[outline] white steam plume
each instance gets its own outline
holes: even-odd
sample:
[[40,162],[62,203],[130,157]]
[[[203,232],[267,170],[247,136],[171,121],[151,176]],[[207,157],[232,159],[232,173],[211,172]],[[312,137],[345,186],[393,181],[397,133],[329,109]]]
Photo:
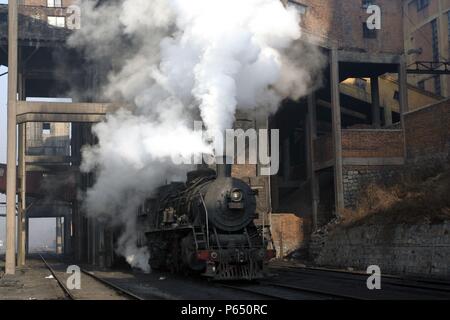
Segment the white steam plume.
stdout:
[[267,114],[276,110],[283,98],[290,97],[297,99],[306,94],[313,84],[313,74],[320,69],[322,62],[319,53],[298,42],[301,37],[298,12],[285,8],[279,0],[128,0],[99,5],[97,1],[85,0],[79,2],[82,7],[82,28],[68,40],[73,47],[83,48],[86,55],[94,61],[109,61],[111,69],[102,94],[109,100],[122,101],[135,107],[133,111],[122,111],[108,116],[106,121],[94,126],[94,132],[100,144],[83,149],[83,170],[87,172],[96,169],[97,175],[96,184],[85,194],[85,201],[89,214],[106,216],[112,223],[124,225],[125,231],[119,242],[118,252],[124,255],[131,264],[146,270],[147,250],[135,247],[135,210],[139,203],[166,181],[182,177],[188,168],[172,165],[171,157],[177,155],[187,156],[197,153],[209,153],[213,150],[192,129],[193,120],[200,118],[210,132],[221,132],[232,127],[237,110],[255,110]]

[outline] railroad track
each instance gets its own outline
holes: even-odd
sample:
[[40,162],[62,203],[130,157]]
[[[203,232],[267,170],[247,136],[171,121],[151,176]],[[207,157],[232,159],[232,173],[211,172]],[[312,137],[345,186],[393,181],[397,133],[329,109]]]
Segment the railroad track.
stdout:
[[120,293],[121,294],[133,299],[134,300],[145,300],[145,299],[131,292],[130,291],[120,287],[113,283],[97,276],[91,272],[83,269],[81,269],[81,272],[100,282],[110,288]]
[[[260,281],[256,283],[258,286],[256,289],[254,286],[244,285],[239,286],[235,285],[231,285],[221,284],[218,286],[225,288],[250,293],[267,299],[276,300],[292,300],[286,296],[291,296],[293,292],[309,295],[316,298],[330,299],[353,300],[364,300],[363,298],[349,295],[332,292],[324,290],[318,290],[294,285],[290,285],[268,281]],[[270,293],[271,288],[282,289],[286,295],[282,295],[275,293]],[[269,290],[269,292],[264,292],[260,290]]]
[[345,294],[337,293],[325,290],[318,290],[310,288],[303,287],[295,285],[290,285],[279,283],[271,282],[268,281],[263,283],[270,286],[276,287],[294,290],[312,294],[317,295],[322,295],[322,296],[334,299],[351,300],[365,300],[363,298]]
[[[228,291],[221,291],[221,295],[233,297],[240,296],[256,300],[327,300],[331,299],[348,300],[363,300],[380,299],[386,296],[392,299],[399,297],[436,297],[440,299],[450,297],[450,285],[444,282],[406,279],[394,276],[383,276],[384,291],[382,296],[379,292],[368,292],[365,287],[365,282],[368,275],[361,272],[343,271],[332,269],[300,267],[285,265],[275,265],[272,271],[280,273],[279,277],[269,278],[253,282],[227,282],[215,283],[211,286],[211,281],[207,286],[225,289]],[[135,281],[130,285],[104,277],[102,273],[95,273],[89,270],[81,269],[83,276],[92,278],[92,280],[82,280],[96,290],[86,291],[84,286],[85,293],[90,292],[104,294],[100,287],[109,287],[105,292],[115,292],[121,296],[134,300],[158,299],[166,300],[177,299],[179,291],[173,291],[173,285],[159,287],[157,282],[152,281],[150,286],[141,286],[148,281],[145,277],[137,282]],[[78,292],[68,290],[65,284],[66,276],[62,274],[62,268],[61,261],[56,258],[50,261],[58,261],[57,265],[49,263],[41,256],[40,256],[56,281],[63,291],[68,299],[76,300],[82,295]],[[182,291],[181,295],[185,294],[188,298],[188,293]],[[362,280],[365,288],[361,287]],[[93,298],[88,293],[88,298]]]
[[[440,281],[420,279],[408,278],[391,275],[382,275],[383,282],[388,285],[423,290],[439,292],[450,293],[450,283]],[[312,275],[321,276],[318,274],[327,274],[331,277],[347,280],[356,281],[361,281],[361,277],[367,278],[367,274],[362,272],[348,271],[332,269],[308,267],[297,267],[279,265],[275,265],[276,271],[283,270],[292,273],[298,273],[306,275]],[[352,278],[347,276],[356,276],[359,278]]]
[[223,288],[249,293],[253,295],[259,296],[265,299],[276,300],[289,300],[287,299],[278,295],[266,293],[248,287],[220,284],[219,286]]
[[60,287],[63,291],[66,297],[70,300],[76,300],[74,296],[66,286],[62,280],[58,277],[53,269],[48,263],[45,259],[40,253],[39,256],[47,268],[50,272],[53,277],[57,282]]
[[[145,300],[145,299],[109,281],[104,279],[97,276],[91,272],[83,269],[80,269],[81,272],[113,290],[119,294],[128,298],[132,300]],[[77,300],[76,296],[72,294],[72,293],[67,287],[62,279],[60,278],[52,267],[40,253],[39,255],[40,257],[49,271],[60,287],[63,291],[66,297],[70,300]]]

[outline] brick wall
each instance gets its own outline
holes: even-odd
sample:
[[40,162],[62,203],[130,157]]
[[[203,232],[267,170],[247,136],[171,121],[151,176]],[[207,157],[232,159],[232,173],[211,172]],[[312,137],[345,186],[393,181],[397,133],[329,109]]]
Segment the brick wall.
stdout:
[[367,39],[363,37],[363,25],[367,20],[369,16],[366,11],[362,6],[362,0],[298,0],[297,2],[308,6],[306,14],[303,16],[302,27],[308,33],[327,39],[331,39],[336,41],[340,49],[376,53],[386,53],[401,54],[403,51],[403,21],[400,17],[402,10],[402,1],[382,0],[377,0],[376,4],[380,6],[382,10],[382,28],[377,33],[377,39]]
[[310,220],[308,219],[301,218],[293,214],[280,214],[272,214],[272,221],[271,225],[272,235],[278,258],[283,258],[297,250],[305,247],[307,238],[310,233]]
[[427,162],[431,160],[440,161],[448,161],[450,153],[450,99],[445,101],[405,114],[405,122],[407,161],[413,163]]
[[255,165],[244,164],[240,165],[235,163],[232,167],[232,176],[240,179],[245,178],[256,177],[257,175],[257,166]]
[[[28,6],[41,6],[46,7],[48,2],[47,0],[23,0],[23,5]],[[62,0],[62,7],[67,7],[77,2],[77,0]]]
[[332,137],[329,135],[323,135],[325,136],[318,137],[314,142],[314,159],[316,163],[323,163],[334,159],[333,150],[333,144]]
[[[66,17],[69,15],[64,8],[50,8],[39,6],[19,6],[19,25],[18,36],[20,40],[31,41],[58,41],[65,42],[67,38],[70,34],[70,30],[63,28],[50,27],[47,20],[49,16],[62,16]],[[7,5],[0,5],[0,41],[6,44],[7,42]]]
[[346,208],[353,208],[356,206],[361,190],[370,183],[389,183],[395,176],[395,175],[399,170],[399,166],[344,166],[343,169],[344,202]]
[[403,143],[403,135],[401,130],[363,130],[365,129],[358,130],[344,129],[342,132],[342,149],[344,158],[390,158],[403,157],[404,152]]
[[325,238],[320,233],[313,236],[310,246],[310,253],[317,264],[324,266],[342,267],[343,268],[352,267],[359,270],[366,270],[369,265],[379,265],[383,274],[405,274],[450,279],[450,221],[442,224],[430,225],[426,224],[420,225],[380,225],[358,226],[347,229],[338,229],[327,234]]
[[395,173],[399,169],[399,165],[345,165],[345,159],[354,159],[361,161],[365,159],[372,159],[376,162],[381,162],[390,159],[403,159],[404,152],[403,141],[403,135],[401,130],[372,130],[342,130],[342,143],[344,163],[343,170],[344,202],[346,208],[354,208],[356,204],[359,194],[363,187],[371,183],[380,183],[378,182],[388,183],[393,177]]

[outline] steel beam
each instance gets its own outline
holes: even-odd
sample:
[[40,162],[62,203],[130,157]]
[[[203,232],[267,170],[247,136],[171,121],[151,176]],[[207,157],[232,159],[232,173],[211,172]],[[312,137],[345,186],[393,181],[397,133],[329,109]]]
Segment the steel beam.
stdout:
[[[450,62],[444,61],[417,61],[407,67],[410,69],[405,70],[409,74],[414,74],[435,75],[449,75],[450,73]],[[410,67],[414,66],[414,68],[410,68]]]
[[402,56],[400,60],[399,67],[399,93],[400,113],[403,121],[403,114],[409,111],[408,100],[408,94],[407,73],[406,60],[405,56]]
[[371,88],[372,110],[372,125],[376,128],[380,128],[381,126],[380,111],[380,103],[379,84],[379,80],[377,76],[375,76],[371,78]]
[[18,34],[18,11],[17,0],[9,0],[8,5],[8,98],[7,121],[7,199],[6,244],[5,274],[15,275],[16,264],[15,257],[16,246],[15,244],[16,226],[16,144],[16,110],[17,94],[18,64],[18,46],[17,42]]
[[404,133],[403,138],[404,158],[406,159],[407,157],[406,140],[404,114],[409,111],[408,89],[407,76],[408,78],[407,71],[406,58],[404,55],[400,58],[398,79],[399,85],[399,99],[400,109],[401,127]]
[[[17,263],[19,267],[25,266],[26,260],[26,240],[27,236],[26,231],[26,166],[25,162],[26,146],[26,124],[19,124],[18,159],[18,180],[20,184],[18,192],[18,218],[17,222],[18,224],[17,228],[18,236],[17,243],[18,247],[17,252]],[[18,97],[20,101],[26,99],[25,94],[25,80],[22,72],[20,72],[18,79]],[[22,52],[19,50],[19,60],[21,60]]]
[[38,156],[30,155],[26,155],[25,159],[27,164],[41,165],[50,164],[59,164],[70,163],[76,160],[72,157],[68,156],[58,156],[60,155],[51,156],[41,155],[43,156],[37,155]]
[[307,144],[308,166],[308,173],[310,182],[311,194],[312,217],[313,225],[313,230],[316,230],[318,226],[318,215],[319,193],[319,189],[317,175],[316,171],[314,169],[315,158],[314,155],[315,150],[314,147],[314,143],[317,138],[317,129],[316,98],[313,92],[308,97],[307,101],[308,105],[307,124]]
[[363,52],[359,52],[340,50],[338,53],[339,62],[362,63],[385,64],[399,64],[399,56],[394,54],[378,54]]
[[69,164],[33,164],[31,165],[27,165],[27,172],[41,172],[48,173],[67,172],[77,172],[79,171],[78,167],[67,165]]
[[331,89],[333,134],[334,158],[334,170],[335,192],[335,200],[336,214],[340,215],[344,208],[343,172],[342,147],[341,115],[340,97],[339,82],[340,84],[339,75],[339,62],[337,49],[332,49],[330,62],[331,64],[331,72],[330,76],[331,80]]
[[56,254],[62,254],[63,252],[63,247],[62,249],[63,243],[63,238],[62,240],[63,234],[63,226],[61,217],[57,217],[56,220]]
[[67,257],[71,255],[72,253],[72,226],[72,222],[71,222],[73,218],[71,214],[70,216],[65,216],[64,219],[64,224],[63,241],[64,255]]
[[19,127],[19,152],[18,175],[19,179],[18,180],[20,184],[19,189],[18,200],[18,238],[17,243],[18,247],[17,254],[17,264],[21,267],[25,265],[26,249],[26,236],[27,238],[26,229],[26,168],[25,161],[26,139],[26,124],[20,124]]
[[[357,118],[358,119],[365,120],[367,119],[367,115],[363,113],[352,110],[341,106],[341,112],[342,114]],[[318,99],[317,101],[317,105],[331,110],[332,108],[332,104],[324,100]]]
[[102,121],[107,113],[112,113],[123,107],[124,108],[129,108],[129,106],[125,105],[109,103],[73,103],[51,102],[41,102],[19,101],[17,105],[17,123],[34,122],[98,122]]

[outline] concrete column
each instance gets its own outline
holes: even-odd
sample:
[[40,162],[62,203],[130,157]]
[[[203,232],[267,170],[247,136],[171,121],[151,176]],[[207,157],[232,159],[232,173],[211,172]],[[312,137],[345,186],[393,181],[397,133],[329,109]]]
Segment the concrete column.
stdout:
[[71,219],[72,220],[69,216],[65,216],[64,219],[64,232],[63,236],[64,242],[64,255],[69,257],[72,253],[72,223]]
[[371,87],[372,107],[372,123],[373,127],[378,128],[380,128],[381,124],[380,115],[380,105],[379,86],[379,82],[378,77],[371,77]]
[[113,265],[114,259],[114,252],[113,237],[113,233],[111,229],[110,228],[105,230],[105,253],[106,251],[105,258],[105,266],[110,269]]
[[17,0],[9,0],[8,5],[8,98],[7,121],[7,185],[6,189],[7,195],[7,208],[6,231],[6,251],[5,274],[15,274],[16,260],[15,262],[16,241],[15,237],[16,233],[16,137],[16,112],[17,92],[18,42],[17,44],[18,30],[18,15]]
[[94,265],[94,239],[93,235],[94,235],[92,220],[94,219],[90,218],[87,218],[87,227],[85,231],[85,234],[87,238],[87,263],[93,265]]
[[25,266],[26,246],[26,240],[27,236],[26,231],[26,166],[25,161],[26,139],[26,124],[19,124],[19,139],[18,172],[20,187],[19,186],[18,205],[18,238],[17,242],[18,248],[18,259],[17,257],[18,266]]
[[93,265],[98,265],[98,254],[97,229],[98,229],[97,225],[97,221],[93,218],[89,218],[89,229],[90,241],[88,242],[89,248],[90,246],[91,259],[90,263]]
[[[438,25],[439,23],[438,32],[438,38],[439,48],[440,52],[449,52],[450,48],[449,47],[450,44],[448,40],[448,36],[449,36],[447,32],[448,28],[448,5],[446,0],[438,0],[438,10],[439,14],[437,15]],[[449,97],[448,76],[439,76],[441,83],[441,95],[444,97]]]
[[317,229],[318,223],[318,213],[319,193],[317,177],[314,166],[315,161],[314,156],[314,143],[317,138],[317,123],[316,106],[315,95],[311,93],[308,97],[307,134],[307,146],[308,168],[309,170],[308,175],[310,180],[311,190],[311,198],[312,218],[313,230]]
[[276,175],[275,175],[271,177],[271,208],[272,212],[275,211],[277,211],[279,208],[279,193],[280,177]]
[[[27,236],[26,229],[26,205],[27,207],[26,198],[26,165],[25,161],[26,151],[26,124],[19,124],[18,153],[18,180],[20,184],[19,186],[18,201],[18,238],[17,242],[18,248],[17,253],[18,255],[17,260],[18,266],[24,266],[26,262],[26,240]],[[20,101],[26,100],[25,91],[25,80],[23,76],[23,70],[18,74],[18,97]],[[22,60],[22,55],[20,50],[19,53],[20,60]],[[21,69],[24,69],[22,65]]]
[[290,140],[288,136],[283,142],[283,180],[286,182],[288,182],[290,178],[290,168],[291,170],[290,163]]
[[63,243],[63,238],[62,240],[63,235],[62,231],[63,228],[62,221],[61,217],[57,217],[59,218],[56,218],[56,254],[62,254],[63,252],[63,247],[62,249]]
[[78,203],[75,201],[72,205],[73,228],[74,248],[74,252],[75,260],[77,261],[81,261],[82,259],[82,249],[83,245],[82,238],[82,218],[81,213],[78,209]]
[[392,111],[391,107],[386,105],[385,107],[384,105],[384,114],[385,126],[391,126],[393,122],[392,117]]
[[[82,221],[82,217],[81,213],[78,208],[78,201],[74,200],[72,203],[72,217],[73,239],[73,249],[74,257],[76,261],[82,261]],[[71,155],[73,160],[72,165],[76,167],[79,166],[81,157],[80,152],[81,147],[80,144],[81,124],[76,123],[72,123],[71,148]],[[82,184],[81,174],[78,172],[76,177],[78,187]]]
[[339,71],[339,67],[338,52],[335,48],[331,50],[331,94],[332,114],[333,140],[335,159],[334,172],[335,194],[335,200],[336,214],[339,215],[344,208],[343,173],[342,148],[341,114],[340,97],[339,82],[340,84]]
[[106,263],[105,239],[105,227],[103,224],[99,223],[97,224],[96,233],[98,242],[97,249],[97,265],[102,268],[104,268]]
[[407,74],[407,70],[406,59],[404,55],[402,55],[400,60],[399,69],[398,84],[399,82],[399,98],[400,110],[402,126],[403,128],[403,114],[409,111],[408,95]]
[[[398,81],[399,85],[399,96],[400,112],[400,116],[401,128],[405,134],[405,127],[404,114],[409,111],[408,91],[407,74],[407,66],[406,59],[405,55],[402,55],[400,60]],[[406,160],[407,156],[406,140],[406,135],[403,133],[403,149],[404,157]]]
[[25,230],[26,235],[25,244],[25,250],[27,256],[29,253],[29,222],[30,220],[27,216],[26,219]]

